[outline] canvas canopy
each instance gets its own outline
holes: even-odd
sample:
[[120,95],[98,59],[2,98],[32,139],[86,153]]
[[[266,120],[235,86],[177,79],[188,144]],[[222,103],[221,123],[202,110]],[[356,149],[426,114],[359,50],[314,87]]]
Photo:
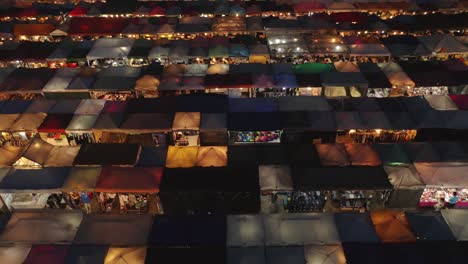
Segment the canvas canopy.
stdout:
[[226,261],[226,248],[217,246],[216,247],[212,247],[172,248],[150,247],[148,249],[146,258],[146,262],[151,263],[157,262],[162,263],[181,263],[194,262],[201,263],[199,262],[210,263],[222,263]]
[[40,212],[18,211],[13,214],[3,232],[0,236],[0,241],[8,243],[16,243],[53,244],[71,243],[74,238],[82,219],[82,212]]
[[264,232],[263,225],[262,216],[258,215],[229,215],[227,218],[227,235],[226,244],[230,247],[248,247],[263,246],[264,240]]
[[332,110],[327,101],[325,97],[299,97],[286,96],[278,98],[278,105],[279,111],[283,112],[290,111],[327,111]]
[[427,142],[414,142],[412,143],[406,143],[402,144],[405,151],[410,159],[414,162],[436,162],[440,161],[440,155],[433,145]]
[[229,112],[275,112],[278,110],[277,101],[276,99],[268,98],[229,98]]
[[340,61],[334,63],[334,67],[335,67],[337,71],[342,72],[359,72],[360,70],[357,64],[353,62],[347,61]]
[[259,165],[259,169],[260,187],[261,191],[292,191],[293,185],[291,175],[290,167],[286,165]]
[[79,146],[54,146],[54,147],[50,152],[48,155],[47,159],[43,165],[46,167],[53,167],[72,166],[77,155],[81,147]]
[[228,247],[226,251],[226,264],[246,264],[251,263],[262,264],[266,264],[264,248],[262,247]]
[[321,73],[321,79],[324,86],[352,86],[356,85],[357,86],[367,86],[368,82],[362,74],[363,73],[355,72],[325,72]]
[[76,115],[74,115],[72,119],[70,121],[66,129],[67,132],[91,131],[94,126],[95,123],[98,118],[98,115],[80,114]]
[[442,216],[441,212],[431,211],[407,211],[406,216],[412,229],[415,233],[416,236],[419,241],[429,241],[433,240],[442,241],[452,241],[456,239],[451,232],[449,227]]
[[195,165],[195,166],[206,167],[220,167],[227,166],[227,147],[225,146],[201,146],[198,150],[197,155],[197,159]]
[[300,214],[280,214],[264,215],[263,220],[265,236],[265,244],[268,246],[288,246],[297,245],[320,244],[331,244],[340,242],[334,219],[332,214],[324,213],[320,214],[314,213],[302,213]]
[[418,172],[414,166],[410,164],[400,165],[395,166],[391,165],[384,165],[384,168],[388,176],[390,183],[396,188],[424,188],[425,185]]
[[85,100],[81,100],[80,104],[78,106],[75,111],[75,114],[80,115],[99,115],[101,111],[104,107],[106,100],[92,99],[89,99]]
[[54,261],[60,262],[64,262],[70,246],[64,245],[33,245],[24,263],[43,263],[56,262]]
[[101,174],[96,184],[96,191],[101,192],[109,192],[114,193],[118,192],[139,193],[156,193],[159,191],[159,187],[162,176],[162,168],[158,167],[121,167],[105,166],[102,170]]
[[163,215],[157,215],[154,219],[150,234],[149,235],[149,244],[161,247],[182,247],[186,246],[193,247],[220,246],[226,244],[226,231],[227,225],[226,216],[219,215],[215,216],[211,215],[193,215],[189,216]]
[[458,110],[457,106],[448,95],[425,95],[424,98],[429,104],[433,109],[441,111],[448,110]]
[[74,165],[134,165],[137,161],[140,150],[140,146],[136,144],[109,144],[101,143],[99,144],[83,144],[76,158],[75,157]]
[[13,192],[32,193],[47,192],[51,193],[59,191],[68,175],[70,168],[68,167],[62,167],[60,168],[45,168],[40,170],[36,169],[12,169],[0,182],[0,189],[4,193],[15,193]]
[[99,176],[100,176],[102,167],[100,166],[87,166],[85,167],[73,167],[70,172],[62,187],[62,190],[67,191],[94,191],[95,187],[97,181]]
[[110,247],[107,252],[107,254],[104,260],[104,264],[133,263],[137,264],[140,263],[144,263],[146,255],[146,247]]
[[440,163],[429,163],[415,162],[414,164],[421,177],[425,184],[429,185],[440,186],[451,186],[464,187],[468,186],[468,180],[467,174],[468,164],[464,163],[452,163],[448,162]]
[[345,146],[342,144],[316,144],[315,147],[317,151],[322,166],[349,166],[350,164],[348,156],[346,150]]
[[306,245],[304,248],[304,255],[307,262],[308,263],[329,264],[327,263],[339,264],[343,264],[347,263],[346,260],[345,254],[341,245]]
[[152,216],[143,214],[139,215],[124,215],[120,214],[118,215],[113,214],[109,215],[101,214],[89,214],[84,217],[74,240],[74,243],[84,245],[82,244],[121,246],[131,246],[146,245],[148,234],[151,226]]
[[161,113],[142,113],[140,114],[131,114],[127,115],[127,117],[120,126],[120,130],[129,133],[133,132],[136,133],[144,133],[159,132],[170,131],[171,129],[173,119],[173,115],[169,114]]
[[295,190],[375,190],[392,189],[392,187],[388,180],[385,172],[382,167],[376,166],[359,166],[337,167],[307,167],[303,165],[301,166],[294,166],[292,169],[292,176]]
[[379,154],[379,156],[384,163],[409,163],[411,162],[406,152],[401,144],[374,144],[374,146],[376,150]]
[[468,52],[468,48],[461,43],[454,37],[450,34],[434,34],[436,35],[423,36],[419,36],[418,41],[422,43],[429,51],[433,53],[448,54],[463,54]]
[[466,227],[468,215],[467,212],[461,209],[454,209],[450,210],[442,210],[442,215],[445,221],[448,225],[453,235],[457,241],[464,241],[468,240],[468,233]]
[[66,259],[66,263],[78,263],[82,262],[82,264],[103,263],[109,247],[107,246],[88,246],[76,245],[72,245],[67,255]]
[[272,264],[289,263],[304,263],[305,259],[304,252],[304,246],[282,246],[280,247],[265,247],[265,255],[266,263]]
[[88,60],[93,60],[107,58],[126,58],[128,55],[134,42],[134,39],[120,38],[99,38],[94,44],[92,48],[85,58]]
[[143,146],[141,152],[138,162],[137,166],[142,167],[164,167],[166,162],[167,151],[167,147],[161,147],[163,146],[155,147],[147,147]]
[[367,129],[388,129],[388,130],[392,129],[391,123],[390,122],[385,114],[385,112],[379,111],[377,112],[359,112],[359,117],[362,121],[362,122]]
[[81,102],[81,100],[75,99],[70,99],[66,100],[62,100],[56,101],[56,103],[48,110],[48,114],[73,114]]
[[380,56],[387,57],[391,56],[391,54],[386,47],[382,44],[351,44],[353,45],[349,45],[350,55],[351,56]]
[[38,128],[39,133],[40,132],[51,133],[65,133],[65,130],[70,122],[72,120],[73,116],[72,114],[48,114],[47,116],[42,123]]
[[201,113],[200,130],[203,131],[226,131],[227,129],[227,117],[225,113]]
[[19,118],[20,114],[0,114],[0,131],[10,131],[11,128],[17,119]]
[[377,166],[381,165],[381,162],[377,152],[373,149],[371,145],[365,144],[345,144],[345,148],[352,166]]
[[2,263],[6,263],[19,264],[24,263],[31,249],[31,245],[15,245],[11,246],[6,246],[0,247],[0,260]]
[[380,211],[375,211],[371,212],[371,218],[378,236],[381,241],[385,243],[416,242],[416,237],[412,232],[407,219],[403,211],[393,210],[382,210]]
[[23,148],[14,146],[4,146],[0,147],[0,167],[8,167],[14,164],[15,162],[20,156],[23,151]]
[[56,101],[52,100],[46,100],[42,99],[44,100],[35,100],[32,102],[31,103],[25,111],[24,113],[48,113],[49,109],[50,109],[55,105]]
[[228,130],[233,131],[255,131],[274,130],[281,129],[280,123],[277,118],[276,113],[270,112],[244,112],[240,113],[230,113],[228,117]]
[[199,147],[185,147],[169,146],[168,149],[166,163],[166,167],[171,168],[186,168],[195,166],[195,165],[197,161],[197,155]]
[[172,130],[199,130],[200,128],[200,113],[198,112],[176,112],[174,118],[172,125]]
[[38,127],[42,124],[47,115],[44,113],[24,113],[17,119],[16,119],[14,123],[10,128],[11,131],[37,131]]
[[168,58],[169,56],[169,47],[159,46],[154,46],[150,51],[148,57],[149,60],[154,60],[164,58]]
[[373,226],[369,213],[363,213],[345,212],[343,213],[338,213],[334,215],[335,221],[341,242],[378,242],[378,238]]

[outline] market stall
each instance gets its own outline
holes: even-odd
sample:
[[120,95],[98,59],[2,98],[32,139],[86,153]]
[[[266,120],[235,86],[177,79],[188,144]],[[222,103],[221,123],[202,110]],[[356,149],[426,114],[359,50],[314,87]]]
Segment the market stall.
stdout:
[[170,214],[197,214],[201,213],[226,214],[239,214],[258,213],[260,205],[259,199],[258,170],[256,167],[211,167],[207,168],[199,167],[191,168],[166,168],[164,172],[164,176],[162,181],[160,195],[165,213]]
[[87,213],[92,213],[91,201],[93,198],[93,194],[96,184],[101,173],[102,167],[100,166],[87,166],[85,167],[75,167],[71,168],[70,172],[61,189],[68,207],[72,209],[80,209]]
[[[159,113],[141,113],[139,114],[128,114],[120,126],[118,136],[126,138],[124,142],[153,146],[167,144],[167,135],[171,130],[173,118],[173,114]],[[107,136],[103,134],[103,137]],[[109,136],[114,136],[112,135],[106,135]]]
[[162,177],[162,168],[158,167],[141,167],[137,168],[127,167],[119,167],[105,166],[102,170],[99,178],[96,184],[95,190],[99,206],[100,212],[111,213],[115,212],[126,213],[142,213],[161,214],[162,210],[161,206],[158,202],[159,200],[158,195],[160,182]]
[[61,188],[70,171],[70,167],[64,167],[60,168],[28,169],[11,169],[7,175],[0,181],[1,197],[4,205],[11,211],[22,209],[43,209],[47,208],[52,209],[66,209],[67,205],[61,192]]
[[330,206],[336,210],[340,211],[365,210],[373,203],[378,204],[382,204],[387,200],[388,192],[392,187],[388,181],[386,173],[381,166],[376,166],[312,167],[305,165],[292,167],[292,175],[295,193],[295,197],[288,202],[287,207],[289,212],[314,211],[321,211],[325,205],[325,200],[331,200]]
[[423,193],[425,185],[414,165],[410,164],[398,164],[388,164],[383,166],[388,176],[388,178],[394,189],[392,193],[386,206],[388,208],[416,208]]
[[134,43],[134,40],[129,38],[100,38],[96,40],[92,48],[86,57],[88,65],[99,66],[101,65],[106,66],[122,66],[127,64],[128,56],[132,47]]
[[82,219],[82,215],[81,212],[44,212],[18,211],[13,213],[5,229],[0,236],[0,241],[8,243],[23,243],[46,244],[56,244],[71,243],[74,238]]
[[228,117],[228,122],[229,144],[255,143],[280,143],[282,131],[275,112],[241,112],[237,113],[230,113]]
[[62,146],[66,146],[70,145],[65,129],[66,129],[73,117],[73,114],[48,114],[47,116],[37,130],[41,139],[53,145]]
[[420,198],[418,205],[420,207],[431,207],[438,202],[440,198],[444,198],[447,202],[454,191],[458,193],[459,200],[456,205],[458,207],[463,207],[468,206],[467,200],[468,198],[468,194],[466,178],[468,164],[459,162],[424,163],[420,162],[413,163],[414,164],[422,179],[427,186],[425,188]]
[[201,113],[200,126],[200,146],[223,146],[227,145],[227,117],[225,113]]
[[201,114],[198,112],[176,112],[173,121],[172,126],[172,130],[171,139],[174,145],[179,146],[196,146],[200,145],[199,139],[200,123],[200,118]]
[[125,247],[146,246],[147,238],[151,225],[152,219],[151,215],[142,214],[138,215],[132,214],[89,214],[84,216],[80,226],[73,241],[74,243],[80,245],[87,245],[92,244],[96,246],[106,246],[108,245]]
[[322,84],[324,88],[324,95],[328,97],[361,97],[366,95],[368,87],[368,82],[362,74],[357,72],[325,72],[321,74]]
[[252,63],[258,63],[265,64],[270,61],[270,53],[267,45],[259,44],[255,44],[253,45],[249,45],[248,50],[249,48],[249,62]]
[[283,205],[287,203],[287,199],[292,196],[293,186],[291,175],[290,166],[286,165],[259,165],[259,180],[261,195],[261,209],[262,213],[271,213],[284,212],[285,209]]
[[98,118],[98,115],[82,114],[75,114],[68,125],[65,130],[68,140],[71,146],[75,146],[87,143],[95,143],[96,141],[92,132],[95,123]]
[[95,81],[90,89],[91,98],[96,99],[103,99],[117,101],[124,101],[128,99],[134,97],[134,92],[135,84],[137,80],[140,75],[140,68],[127,66],[120,67],[110,67],[99,72]]
[[20,142],[15,143],[14,138],[13,139],[11,132],[10,134],[11,128],[15,122],[20,116],[20,114],[0,114],[0,126],[1,138],[1,142],[5,143],[8,142],[12,142],[12,144],[20,146]]
[[166,161],[166,168],[187,168],[195,166],[197,159],[197,155],[199,148],[198,146],[189,146],[185,147],[177,146],[169,146],[168,149]]
[[141,77],[136,81],[135,86],[135,90],[137,98],[139,97],[148,98],[154,98],[159,96],[158,88],[160,84],[160,83],[159,79],[152,75],[146,74]]

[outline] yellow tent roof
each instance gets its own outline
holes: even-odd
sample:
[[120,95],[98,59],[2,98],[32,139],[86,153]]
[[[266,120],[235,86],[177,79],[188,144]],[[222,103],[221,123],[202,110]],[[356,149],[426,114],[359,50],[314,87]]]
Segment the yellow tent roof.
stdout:
[[227,166],[227,146],[203,146],[205,147],[200,147],[198,151],[197,158],[196,166],[207,167],[218,167]]
[[146,255],[146,247],[110,247],[104,260],[104,264],[144,264]]
[[200,112],[176,112],[175,115],[173,122],[172,129],[175,130],[199,130],[200,128]]
[[169,146],[167,154],[166,163],[166,167],[171,168],[187,168],[195,166],[195,165],[197,161],[197,156],[198,148],[200,147],[194,146],[189,147]]

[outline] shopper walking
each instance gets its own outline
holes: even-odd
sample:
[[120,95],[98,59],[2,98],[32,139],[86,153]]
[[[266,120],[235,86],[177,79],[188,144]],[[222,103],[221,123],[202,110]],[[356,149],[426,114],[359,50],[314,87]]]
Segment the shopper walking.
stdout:
[[453,194],[449,199],[447,207],[450,208],[454,208],[459,199],[457,192],[453,192]]

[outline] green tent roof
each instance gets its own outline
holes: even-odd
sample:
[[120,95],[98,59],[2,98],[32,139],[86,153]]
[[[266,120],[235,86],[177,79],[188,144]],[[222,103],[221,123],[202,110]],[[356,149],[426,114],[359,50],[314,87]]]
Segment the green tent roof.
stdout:
[[294,66],[294,70],[296,74],[304,74],[319,73],[335,71],[333,64],[315,63],[305,63],[303,64],[299,64]]

